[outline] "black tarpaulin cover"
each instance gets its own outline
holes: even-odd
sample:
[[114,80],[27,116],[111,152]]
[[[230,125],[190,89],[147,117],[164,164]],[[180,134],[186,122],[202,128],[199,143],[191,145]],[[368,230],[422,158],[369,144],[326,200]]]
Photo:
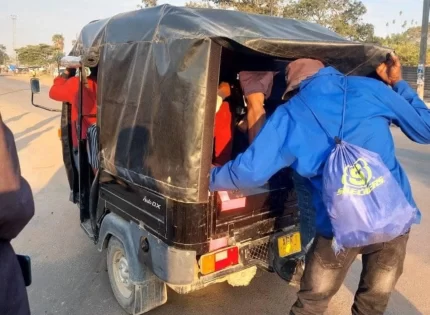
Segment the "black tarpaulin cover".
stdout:
[[186,8],[164,5],[120,14],[111,18],[93,22],[84,27],[71,55],[84,55],[92,63],[99,61],[98,82],[98,122],[100,129],[101,155],[103,167],[109,172],[141,186],[147,187],[169,198],[184,202],[206,202],[208,198],[208,175],[212,154],[213,121],[215,112],[218,69],[210,65],[214,58],[219,61],[219,45],[232,49],[245,49],[279,58],[294,59],[301,57],[316,58],[336,67],[343,72],[368,75],[390,50],[381,47],[348,41],[335,33],[314,23],[257,15],[252,15],[234,11]]

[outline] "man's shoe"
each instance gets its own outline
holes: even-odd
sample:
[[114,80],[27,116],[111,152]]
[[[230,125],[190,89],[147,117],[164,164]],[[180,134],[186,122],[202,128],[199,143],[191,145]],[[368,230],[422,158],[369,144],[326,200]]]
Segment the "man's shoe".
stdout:
[[305,264],[303,259],[292,259],[287,261],[279,268],[274,268],[278,275],[292,286],[296,287],[300,287],[301,278],[302,278],[304,272]]

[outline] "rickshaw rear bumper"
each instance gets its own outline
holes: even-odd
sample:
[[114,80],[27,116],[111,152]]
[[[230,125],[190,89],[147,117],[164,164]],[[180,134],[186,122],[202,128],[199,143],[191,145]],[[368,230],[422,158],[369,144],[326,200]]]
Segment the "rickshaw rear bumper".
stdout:
[[129,264],[131,281],[137,285],[142,284],[153,274],[166,283],[172,286],[177,286],[179,293],[187,293],[216,282],[226,278],[230,275],[255,267],[259,267],[272,272],[273,257],[278,254],[278,240],[294,233],[298,233],[297,228],[291,228],[266,237],[244,243],[237,244],[240,258],[238,264],[206,275],[200,274],[196,251],[184,250],[168,245],[135,223],[127,221],[115,214],[110,213],[103,218],[100,230],[98,247],[100,251],[107,247],[110,237],[115,236],[124,246]]

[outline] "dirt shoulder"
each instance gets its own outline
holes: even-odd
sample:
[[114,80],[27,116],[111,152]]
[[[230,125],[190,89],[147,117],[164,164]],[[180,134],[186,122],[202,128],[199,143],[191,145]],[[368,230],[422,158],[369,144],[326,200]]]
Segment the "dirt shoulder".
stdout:
[[[44,75],[42,76],[36,77],[40,80],[40,84],[48,86],[52,85],[54,77],[48,75]],[[29,75],[8,75],[8,78],[16,80],[29,82],[32,77]]]

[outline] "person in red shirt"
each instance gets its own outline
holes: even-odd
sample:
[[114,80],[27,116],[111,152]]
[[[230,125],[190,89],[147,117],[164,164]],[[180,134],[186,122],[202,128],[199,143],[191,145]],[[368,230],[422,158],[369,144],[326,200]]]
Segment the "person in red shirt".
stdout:
[[[62,102],[66,102],[71,104],[72,141],[74,158],[76,167],[78,168],[78,138],[77,133],[78,111],[79,101],[80,95],[79,91],[80,85],[79,77],[75,76],[76,70],[74,69],[66,69],[65,73],[54,79],[54,83],[50,90],[49,95],[51,99]],[[82,121],[81,136],[82,139],[87,139],[87,133],[94,134],[91,130],[96,130],[97,98],[97,68],[90,68],[91,72],[84,83],[82,113],[83,117]],[[95,172],[98,167],[98,160],[93,148],[97,146],[87,142],[87,149],[89,156],[89,161]],[[90,142],[96,142],[95,136]]]
[[218,93],[217,109],[215,118],[214,135],[214,154],[213,165],[217,166],[221,166],[231,160],[232,152],[232,115],[230,111],[230,103],[224,100],[231,94],[231,90],[229,84],[225,82],[221,82],[219,86]]

